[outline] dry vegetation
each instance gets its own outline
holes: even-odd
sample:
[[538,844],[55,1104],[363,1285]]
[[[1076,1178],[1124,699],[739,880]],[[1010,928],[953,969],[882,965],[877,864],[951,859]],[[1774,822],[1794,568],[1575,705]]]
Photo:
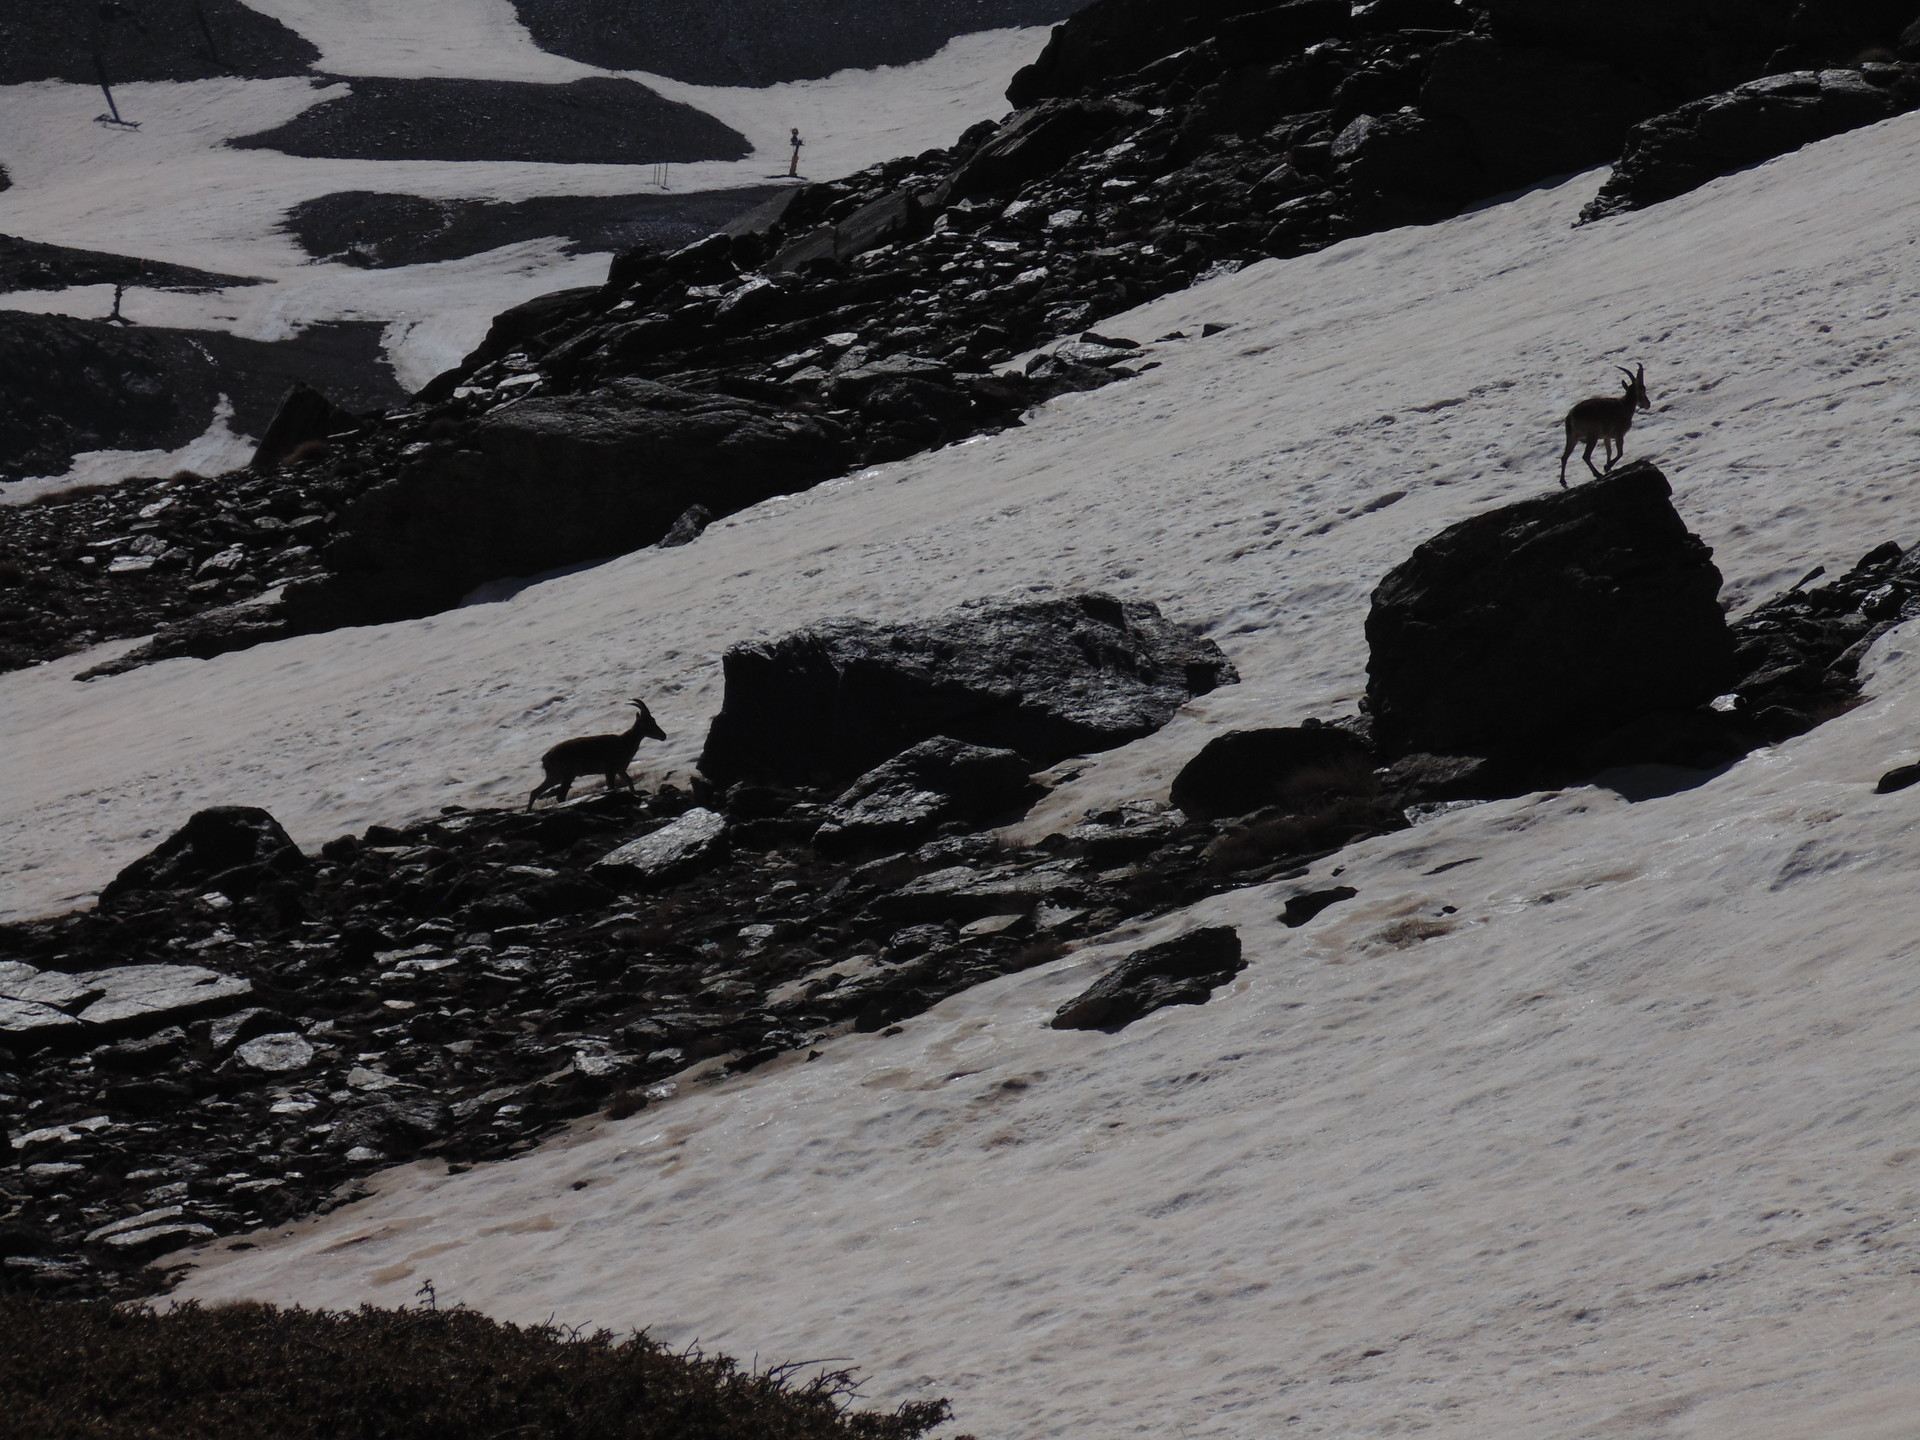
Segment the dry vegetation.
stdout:
[[670,1352],[642,1336],[580,1335],[549,1325],[521,1329],[461,1309],[326,1313],[253,1304],[168,1311],[0,1295],[0,1433],[47,1440],[441,1440],[915,1440],[948,1416],[945,1401],[914,1402],[892,1413],[852,1410],[852,1377],[840,1371],[802,1381],[789,1370],[745,1374],[728,1358]]

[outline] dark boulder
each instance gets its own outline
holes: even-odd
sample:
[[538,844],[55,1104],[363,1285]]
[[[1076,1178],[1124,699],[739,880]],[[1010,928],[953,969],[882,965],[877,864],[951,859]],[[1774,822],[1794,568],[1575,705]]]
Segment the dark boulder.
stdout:
[[721,785],[746,778],[814,783],[855,777],[935,734],[1018,752],[1037,770],[1075,754],[1113,748],[1160,729],[1188,699],[1239,678],[1220,648],[1170,622],[1150,603],[1085,594],[1025,603],[968,605],[929,621],[888,625],[857,619],[828,620],[775,641],[735,646],[724,655],[725,694],[699,762],[703,773]]
[[1453,525],[1422,545],[1377,586],[1365,628],[1370,647],[1368,696],[1376,745],[1385,753],[1488,754],[1519,747],[1560,749],[1655,711],[1691,708],[1721,693],[1735,673],[1732,639],[1717,600],[1721,578],[1707,546],[1688,531],[1672,505],[1670,485],[1656,467],[1640,461],[1592,483],[1489,511]]
[[1237,931],[1229,925],[1199,929],[1129,955],[1081,995],[1061,1006],[1051,1023],[1052,1028],[1115,1032],[1157,1009],[1176,1004],[1198,1005],[1209,1001],[1213,992],[1246,967]]
[[101,892],[100,903],[107,908],[140,892],[217,891],[236,899],[249,895],[271,878],[302,873],[310,862],[267,810],[246,806],[222,806],[201,810],[158,847],[123,869]]
[[303,383],[296,383],[285,395],[260,441],[251,462],[251,469],[270,469],[280,464],[302,447],[325,441],[334,431],[355,428],[358,423],[351,414],[338,408],[317,390]]
[[835,800],[814,839],[815,848],[831,853],[871,848],[902,848],[926,836],[948,821],[979,821],[1026,806],[1039,793],[1029,776],[1028,762],[1015,751],[974,746],[945,736],[936,736],[911,747],[862,776]]
[[1286,901],[1280,919],[1290,928],[1299,928],[1331,906],[1356,897],[1359,892],[1352,886],[1337,886],[1318,890],[1296,894]]
[[658,542],[694,505],[720,515],[844,472],[849,458],[843,435],[832,423],[808,414],[723,394],[696,393],[638,379],[621,379],[588,394],[532,398],[481,420],[458,449],[440,450],[360,497],[345,513],[346,533],[323,553],[333,575],[289,589],[285,608],[296,629],[406,618],[438,611],[490,578],[534,574]]
[[1920,67],[1884,65],[1858,70],[1805,71],[1770,76],[1648,119],[1632,130],[1611,176],[1582,214],[1583,223],[1642,208],[1685,194],[1710,180],[1757,164],[1810,144],[1920,107]]
[[1341,729],[1316,725],[1227,732],[1211,740],[1182,769],[1171,786],[1171,802],[1191,819],[1208,820],[1239,816],[1273,805],[1292,810],[1332,795],[1350,795],[1374,788],[1372,752],[1361,740]]

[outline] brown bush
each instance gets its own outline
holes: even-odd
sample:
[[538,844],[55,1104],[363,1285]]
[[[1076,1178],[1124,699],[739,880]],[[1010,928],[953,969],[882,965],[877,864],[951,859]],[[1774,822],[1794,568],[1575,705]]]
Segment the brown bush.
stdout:
[[517,1328],[462,1309],[311,1311],[251,1303],[167,1311],[0,1295],[0,1433],[40,1440],[501,1440],[912,1440],[916,1440],[950,1413],[945,1401],[915,1402],[890,1413],[851,1410],[852,1377],[840,1371],[800,1382],[787,1370],[745,1374],[727,1357],[672,1353],[643,1336],[581,1335],[550,1325]]

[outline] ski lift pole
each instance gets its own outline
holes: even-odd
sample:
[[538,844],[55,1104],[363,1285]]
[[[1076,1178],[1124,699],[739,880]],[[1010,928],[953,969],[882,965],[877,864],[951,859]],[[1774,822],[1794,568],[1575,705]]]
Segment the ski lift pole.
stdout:
[[124,125],[128,123],[121,117],[111,91],[103,55],[97,48],[92,56],[100,87],[106,100],[111,117],[111,122],[117,125]]

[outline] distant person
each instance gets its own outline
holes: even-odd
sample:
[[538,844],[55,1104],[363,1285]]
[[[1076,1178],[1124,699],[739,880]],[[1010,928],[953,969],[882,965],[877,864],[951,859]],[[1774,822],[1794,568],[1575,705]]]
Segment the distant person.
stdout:
[[789,177],[797,178],[800,152],[805,143],[798,131],[797,127],[792,127],[790,134],[790,143],[792,150],[789,172]]

